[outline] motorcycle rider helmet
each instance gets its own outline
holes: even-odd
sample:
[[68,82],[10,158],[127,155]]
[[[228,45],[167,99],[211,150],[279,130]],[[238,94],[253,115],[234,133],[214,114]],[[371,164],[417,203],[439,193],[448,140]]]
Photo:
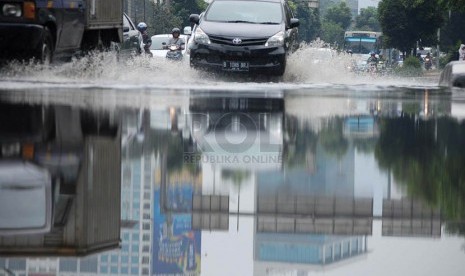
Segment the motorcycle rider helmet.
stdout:
[[177,33],[179,36],[180,34],[181,33],[179,28],[173,28],[171,33],[173,33],[171,34]]
[[147,24],[143,22],[141,22],[137,25],[137,29],[141,32],[143,32],[147,30]]

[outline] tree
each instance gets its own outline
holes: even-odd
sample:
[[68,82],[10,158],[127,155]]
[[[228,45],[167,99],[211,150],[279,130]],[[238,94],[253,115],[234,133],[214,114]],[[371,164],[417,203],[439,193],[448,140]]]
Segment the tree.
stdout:
[[[458,49],[460,44],[465,42],[465,32],[463,32],[463,26],[465,26],[465,12],[454,12],[456,11],[450,13],[450,15],[447,11],[445,26],[441,29],[440,38],[440,42],[441,50],[453,54],[458,54]],[[459,59],[456,56],[455,59]]]
[[149,27],[149,33],[158,34],[171,33],[171,30],[175,27],[182,28],[190,25],[189,19],[189,15],[194,13],[198,14],[205,10],[207,6],[206,2],[202,0],[189,0],[153,1],[145,0],[151,3],[150,5],[146,6],[147,10],[151,10],[151,16],[147,16],[146,22]]
[[465,0],[440,0],[440,4],[448,10],[450,10],[458,12],[465,12]]
[[343,125],[344,119],[338,117],[329,119],[323,127],[319,134],[319,139],[323,147],[329,155],[336,156],[338,159],[343,157],[347,153],[349,146],[348,140],[344,137],[343,132]]
[[[408,195],[422,200],[432,207],[439,207],[444,216],[444,221],[465,221],[465,170],[463,170],[465,163],[465,125],[455,119],[446,117],[429,120],[418,120],[415,115],[419,111],[419,106],[412,106],[412,115],[405,114],[399,118],[381,119],[380,128],[380,136],[375,151],[375,156],[380,168],[391,171],[396,183],[405,186]],[[465,227],[460,229],[454,230],[465,235]]]
[[299,28],[299,38],[304,41],[309,42],[317,38],[319,34],[321,29],[321,25],[319,13],[318,9],[309,8],[306,2],[297,2],[295,5],[295,17],[299,19],[300,23]]
[[326,42],[331,44],[333,47],[337,47],[343,45],[344,31],[344,29],[338,24],[332,21],[324,20],[322,23],[321,35],[321,39]]
[[416,43],[421,40],[426,43],[432,43],[438,28],[443,24],[442,11],[438,7],[438,2],[433,0],[418,0],[414,1],[404,0],[382,0],[379,4],[378,8],[379,20],[385,39],[385,46],[396,48],[409,55],[411,49],[416,49]]
[[374,7],[369,7],[365,8],[362,8],[359,15],[356,17],[355,22],[355,26],[357,30],[376,31],[378,32],[381,31],[381,27],[378,20],[378,9]]
[[351,11],[349,7],[347,6],[346,2],[340,2],[339,4],[331,6],[327,11],[325,17],[324,17],[326,21],[329,21],[340,25],[343,30],[345,30],[350,26],[352,17]]
[[174,14],[178,17],[182,19],[182,26],[190,26],[189,17],[192,14],[199,14],[206,9],[208,4],[205,1],[201,0],[174,0],[170,1],[172,2]]

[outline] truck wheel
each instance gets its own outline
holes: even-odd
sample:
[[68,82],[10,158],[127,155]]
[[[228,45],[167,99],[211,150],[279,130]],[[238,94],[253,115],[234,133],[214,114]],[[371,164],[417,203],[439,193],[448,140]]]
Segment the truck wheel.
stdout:
[[49,64],[52,62],[53,56],[53,39],[49,29],[45,26],[44,34],[41,42],[40,43],[38,48],[34,57],[37,60],[42,64]]

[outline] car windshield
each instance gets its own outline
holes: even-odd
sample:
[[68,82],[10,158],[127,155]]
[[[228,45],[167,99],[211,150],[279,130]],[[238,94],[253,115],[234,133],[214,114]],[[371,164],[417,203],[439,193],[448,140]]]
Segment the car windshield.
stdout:
[[160,36],[156,37],[156,36],[151,38],[152,42],[152,44],[150,48],[152,50],[163,50],[163,43],[168,44],[169,38],[168,36]]
[[281,4],[276,2],[254,1],[217,1],[212,3],[205,16],[206,20],[210,21],[229,22],[238,22],[262,24],[277,24],[281,23],[283,18]]

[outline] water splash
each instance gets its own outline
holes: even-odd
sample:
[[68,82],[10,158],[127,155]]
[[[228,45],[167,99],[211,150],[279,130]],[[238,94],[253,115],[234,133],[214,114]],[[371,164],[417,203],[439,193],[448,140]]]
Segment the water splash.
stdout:
[[177,62],[170,61],[163,58],[152,58],[145,56],[139,56],[128,58],[119,58],[115,52],[94,52],[84,57],[71,59],[71,62],[43,65],[30,62],[10,62],[0,70],[0,80],[27,83],[35,83],[57,85],[129,87],[161,87],[188,88],[208,87],[219,88],[250,87],[251,82],[260,88],[264,85],[279,87],[297,85],[340,84],[347,85],[362,84],[387,86],[392,85],[413,85],[418,84],[418,79],[401,79],[387,76],[380,78],[353,74],[347,68],[352,60],[351,56],[329,48],[327,44],[320,40],[309,43],[302,43],[297,51],[291,54],[288,59],[286,73],[282,78],[276,78],[236,75],[226,76],[197,71],[189,67],[188,60]]

